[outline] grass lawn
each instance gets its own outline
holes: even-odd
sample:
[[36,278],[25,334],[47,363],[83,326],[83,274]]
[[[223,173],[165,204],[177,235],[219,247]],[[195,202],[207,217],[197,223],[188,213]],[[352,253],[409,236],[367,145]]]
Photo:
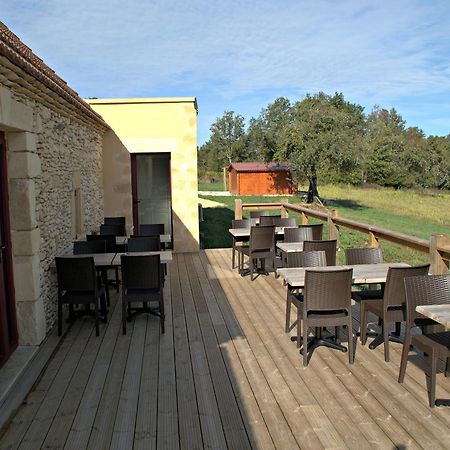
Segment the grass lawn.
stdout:
[[224,191],[224,186],[223,182],[207,183],[200,183],[199,181],[198,186],[198,190],[201,191]]
[[[339,210],[340,217],[345,217],[422,238],[429,238],[431,234],[442,233],[450,236],[450,193],[425,192],[421,194],[411,191],[401,191],[383,188],[372,189],[336,186],[321,186],[319,192],[326,200],[326,207]],[[231,239],[227,231],[234,216],[234,200],[239,197],[200,196],[220,204],[215,207],[204,207],[204,221],[200,226],[201,244],[203,248],[218,248],[231,246]],[[404,261],[416,264],[427,261],[429,256],[385,241],[380,241],[385,261]],[[362,246],[368,242],[368,235],[341,228],[340,241],[341,249]],[[286,197],[242,196],[243,203],[276,202]],[[290,197],[290,202],[299,204],[303,202],[299,197]],[[340,262],[343,262],[343,251],[340,255]],[[312,223],[319,222],[311,218]],[[324,236],[328,232],[325,227]]]

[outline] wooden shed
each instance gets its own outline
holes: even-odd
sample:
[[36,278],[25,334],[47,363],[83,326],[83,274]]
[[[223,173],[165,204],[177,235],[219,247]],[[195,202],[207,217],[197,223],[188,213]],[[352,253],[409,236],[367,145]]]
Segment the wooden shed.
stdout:
[[236,195],[253,195],[276,194],[293,194],[297,192],[296,185],[293,183],[288,163],[282,163],[272,162],[268,163],[254,162],[231,163],[228,169],[229,183],[229,193]]

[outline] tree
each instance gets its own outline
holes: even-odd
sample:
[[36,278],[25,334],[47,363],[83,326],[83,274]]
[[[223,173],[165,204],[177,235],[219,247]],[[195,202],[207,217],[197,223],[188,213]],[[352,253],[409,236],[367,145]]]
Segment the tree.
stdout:
[[294,117],[292,123],[288,124],[284,136],[284,145],[275,155],[275,160],[288,160],[298,180],[307,179],[309,184],[308,202],[312,202],[314,196],[318,196],[317,185],[317,176],[323,176],[329,179],[332,174],[341,181],[354,182],[357,172],[361,138],[364,132],[365,124],[365,117],[361,106],[347,102],[340,92],[331,97],[321,92],[312,96],[308,95],[294,105]]
[[279,97],[262,110],[258,118],[251,118],[248,131],[248,143],[249,151],[254,158],[260,161],[269,162],[273,160],[275,153],[280,150],[283,144],[284,137],[284,133],[288,124],[292,123],[292,107],[289,100],[283,97]]

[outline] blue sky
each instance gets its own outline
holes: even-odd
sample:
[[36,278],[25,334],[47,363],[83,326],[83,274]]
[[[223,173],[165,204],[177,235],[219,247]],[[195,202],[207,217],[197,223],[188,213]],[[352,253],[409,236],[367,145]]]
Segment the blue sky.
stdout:
[[347,100],[361,104],[368,113],[375,104],[388,108],[395,107],[410,126],[417,126],[427,134],[448,135],[450,131],[450,0],[285,0],[239,0],[89,0],[1,0],[1,20],[83,97],[141,97],[196,96],[199,104],[199,145],[208,139],[210,124],[226,110],[232,110],[249,119],[277,97],[284,96],[294,101],[303,98],[305,94],[323,91],[327,93],[342,92]]

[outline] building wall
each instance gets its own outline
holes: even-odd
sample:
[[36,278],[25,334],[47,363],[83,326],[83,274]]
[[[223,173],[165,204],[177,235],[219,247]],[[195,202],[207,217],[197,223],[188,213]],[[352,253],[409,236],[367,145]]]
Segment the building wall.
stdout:
[[[8,160],[9,205],[10,211],[15,295],[20,344],[39,344],[56,319],[57,292],[56,285],[56,272],[49,267],[55,256],[70,249],[75,238],[98,228],[103,218],[103,196],[102,155],[103,135],[106,128],[80,120],[67,109],[58,106],[58,101],[40,101],[39,94],[48,99],[56,95],[44,87],[33,95],[21,86],[10,82],[6,88],[0,76],[0,129],[6,132]],[[75,215],[75,211],[79,211],[78,221]]]
[[239,186],[238,191],[240,195],[253,195],[257,194],[261,195],[268,194],[290,194],[294,192],[290,177],[289,172],[278,171],[276,172],[241,172],[237,174],[238,179],[237,184]]
[[[173,240],[174,250],[178,252],[194,252],[199,250],[198,195],[197,164],[197,112],[194,98],[172,99],[127,99],[87,100],[92,108],[101,115],[114,131],[130,153],[171,153],[171,174],[173,229]],[[113,182],[109,187],[105,185],[105,210],[110,210],[110,189],[114,190],[118,189],[117,184]],[[105,177],[113,179],[110,165],[105,163],[104,172]],[[122,178],[120,190],[131,199],[131,185],[127,193]],[[121,170],[124,174],[129,170],[124,158],[121,164]]]

